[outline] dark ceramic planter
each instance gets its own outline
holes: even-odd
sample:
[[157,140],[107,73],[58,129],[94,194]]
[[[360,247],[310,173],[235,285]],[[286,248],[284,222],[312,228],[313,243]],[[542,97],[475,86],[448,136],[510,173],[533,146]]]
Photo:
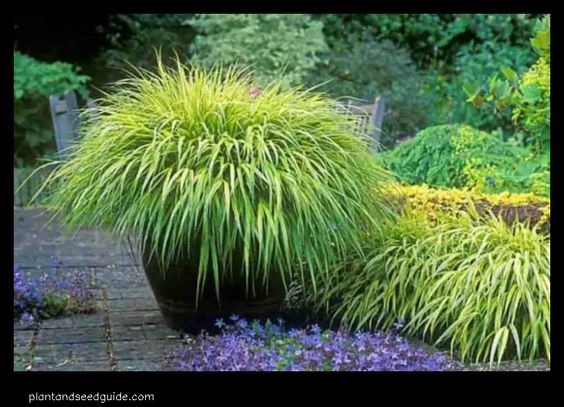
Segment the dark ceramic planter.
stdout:
[[[202,296],[196,305],[196,293],[199,256],[194,255],[190,258],[181,259],[177,261],[163,272],[159,268],[155,256],[151,259],[145,252],[142,257],[143,267],[165,320],[168,325],[175,329],[194,334],[200,333],[202,329],[213,331],[215,319],[226,318],[234,314],[251,319],[263,319],[270,316],[280,315],[280,308],[284,300],[285,292],[281,279],[278,274],[273,272],[270,280],[268,293],[261,285],[257,283],[254,297],[251,291],[246,296],[244,276],[234,277],[233,282],[228,278],[221,283],[220,297],[221,303],[217,301],[213,276],[208,275]],[[241,270],[237,265],[237,259],[233,260],[234,270]],[[192,253],[198,252],[193,249]]]

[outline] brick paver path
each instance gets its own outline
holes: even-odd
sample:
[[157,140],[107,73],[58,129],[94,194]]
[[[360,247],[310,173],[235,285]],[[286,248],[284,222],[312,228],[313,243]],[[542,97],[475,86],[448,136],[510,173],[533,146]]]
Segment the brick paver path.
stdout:
[[[38,210],[26,210],[14,209],[14,261],[32,275],[39,275],[45,272],[67,272],[78,269],[88,271],[96,297],[97,313],[53,319],[43,321],[38,329],[30,329],[16,323],[14,327],[14,339],[15,369],[61,371],[66,370],[89,371],[112,370],[123,371],[164,370],[163,357],[166,350],[179,344],[182,339],[181,334],[169,328],[164,322],[142,269],[133,265],[131,260],[118,243],[100,230],[82,230],[72,236],[65,235],[57,222],[45,227],[50,216]],[[50,270],[49,263],[52,256],[64,262],[61,270]]]

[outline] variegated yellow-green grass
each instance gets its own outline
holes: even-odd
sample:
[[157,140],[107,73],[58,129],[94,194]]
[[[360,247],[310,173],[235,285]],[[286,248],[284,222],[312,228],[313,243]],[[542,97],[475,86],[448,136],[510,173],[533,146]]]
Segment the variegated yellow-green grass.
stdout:
[[448,346],[452,354],[463,360],[494,363],[509,358],[550,358],[550,238],[523,224],[508,225],[496,217],[480,220],[470,213],[457,219],[445,216],[434,226],[420,215],[407,214],[398,222],[384,228],[385,232],[367,247],[365,258],[352,257],[339,268],[320,290],[319,304],[326,306],[331,299],[339,299],[330,310],[345,324],[352,328],[389,328],[399,319],[406,321],[404,333],[428,340],[439,346]]
[[[56,187],[49,204],[69,228],[96,225],[107,227],[119,236],[139,239],[141,251],[148,241],[163,270],[191,249],[199,250],[198,291],[207,278],[213,278],[219,300],[220,283],[227,273],[245,279],[248,289],[258,283],[267,285],[269,273],[275,269],[285,279],[299,269],[302,282],[309,281],[315,290],[318,280],[328,275],[330,267],[349,250],[360,249],[361,229],[379,227],[379,220],[391,215],[389,209],[373,196],[389,174],[368,158],[366,139],[354,132],[357,118],[339,112],[337,103],[321,94],[299,89],[282,90],[279,83],[274,83],[255,96],[249,92],[253,84],[248,70],[221,66],[210,69],[183,65],[177,60],[172,68],[165,67],[160,60],[155,72],[135,70],[130,78],[117,83],[98,103],[94,113],[83,114],[82,138],[66,162],[59,162],[47,183]],[[242,251],[243,267],[231,267],[233,254]]]

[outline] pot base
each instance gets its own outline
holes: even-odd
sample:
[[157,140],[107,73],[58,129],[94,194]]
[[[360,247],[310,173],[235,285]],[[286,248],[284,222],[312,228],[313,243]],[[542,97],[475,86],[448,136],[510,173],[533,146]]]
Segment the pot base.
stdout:
[[274,319],[284,316],[280,309],[281,301],[275,298],[270,301],[256,301],[250,300],[242,302],[231,302],[227,305],[220,308],[218,304],[211,304],[208,302],[201,304],[196,308],[193,303],[185,303],[168,299],[157,299],[159,307],[167,325],[176,330],[191,334],[200,334],[203,329],[212,333],[217,331],[215,324],[218,319],[222,319],[227,322],[231,316],[236,315],[242,318],[264,320],[268,318]]
[[181,259],[162,272],[155,260],[143,255],[143,264],[145,272],[166,323],[174,329],[193,334],[199,334],[201,330],[214,331],[214,323],[219,318],[226,319],[233,315],[249,319],[263,319],[281,315],[280,310],[285,297],[285,291],[281,278],[276,272],[269,277],[269,288],[268,292],[262,287],[258,287],[254,296],[248,295],[244,282],[244,278],[225,281],[221,281],[220,298],[221,304],[217,300],[214,282],[209,279],[203,285],[201,298],[196,302],[196,297],[198,258]]

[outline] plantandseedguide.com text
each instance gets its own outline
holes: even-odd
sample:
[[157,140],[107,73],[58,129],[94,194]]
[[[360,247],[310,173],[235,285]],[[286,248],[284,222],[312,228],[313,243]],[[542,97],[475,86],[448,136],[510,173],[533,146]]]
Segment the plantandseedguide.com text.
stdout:
[[98,393],[100,392],[87,394],[83,393],[36,393],[38,392],[28,394],[28,404],[38,401],[40,402],[45,401],[96,401],[103,404],[107,401],[154,401],[154,394],[135,394],[131,395],[123,393]]

